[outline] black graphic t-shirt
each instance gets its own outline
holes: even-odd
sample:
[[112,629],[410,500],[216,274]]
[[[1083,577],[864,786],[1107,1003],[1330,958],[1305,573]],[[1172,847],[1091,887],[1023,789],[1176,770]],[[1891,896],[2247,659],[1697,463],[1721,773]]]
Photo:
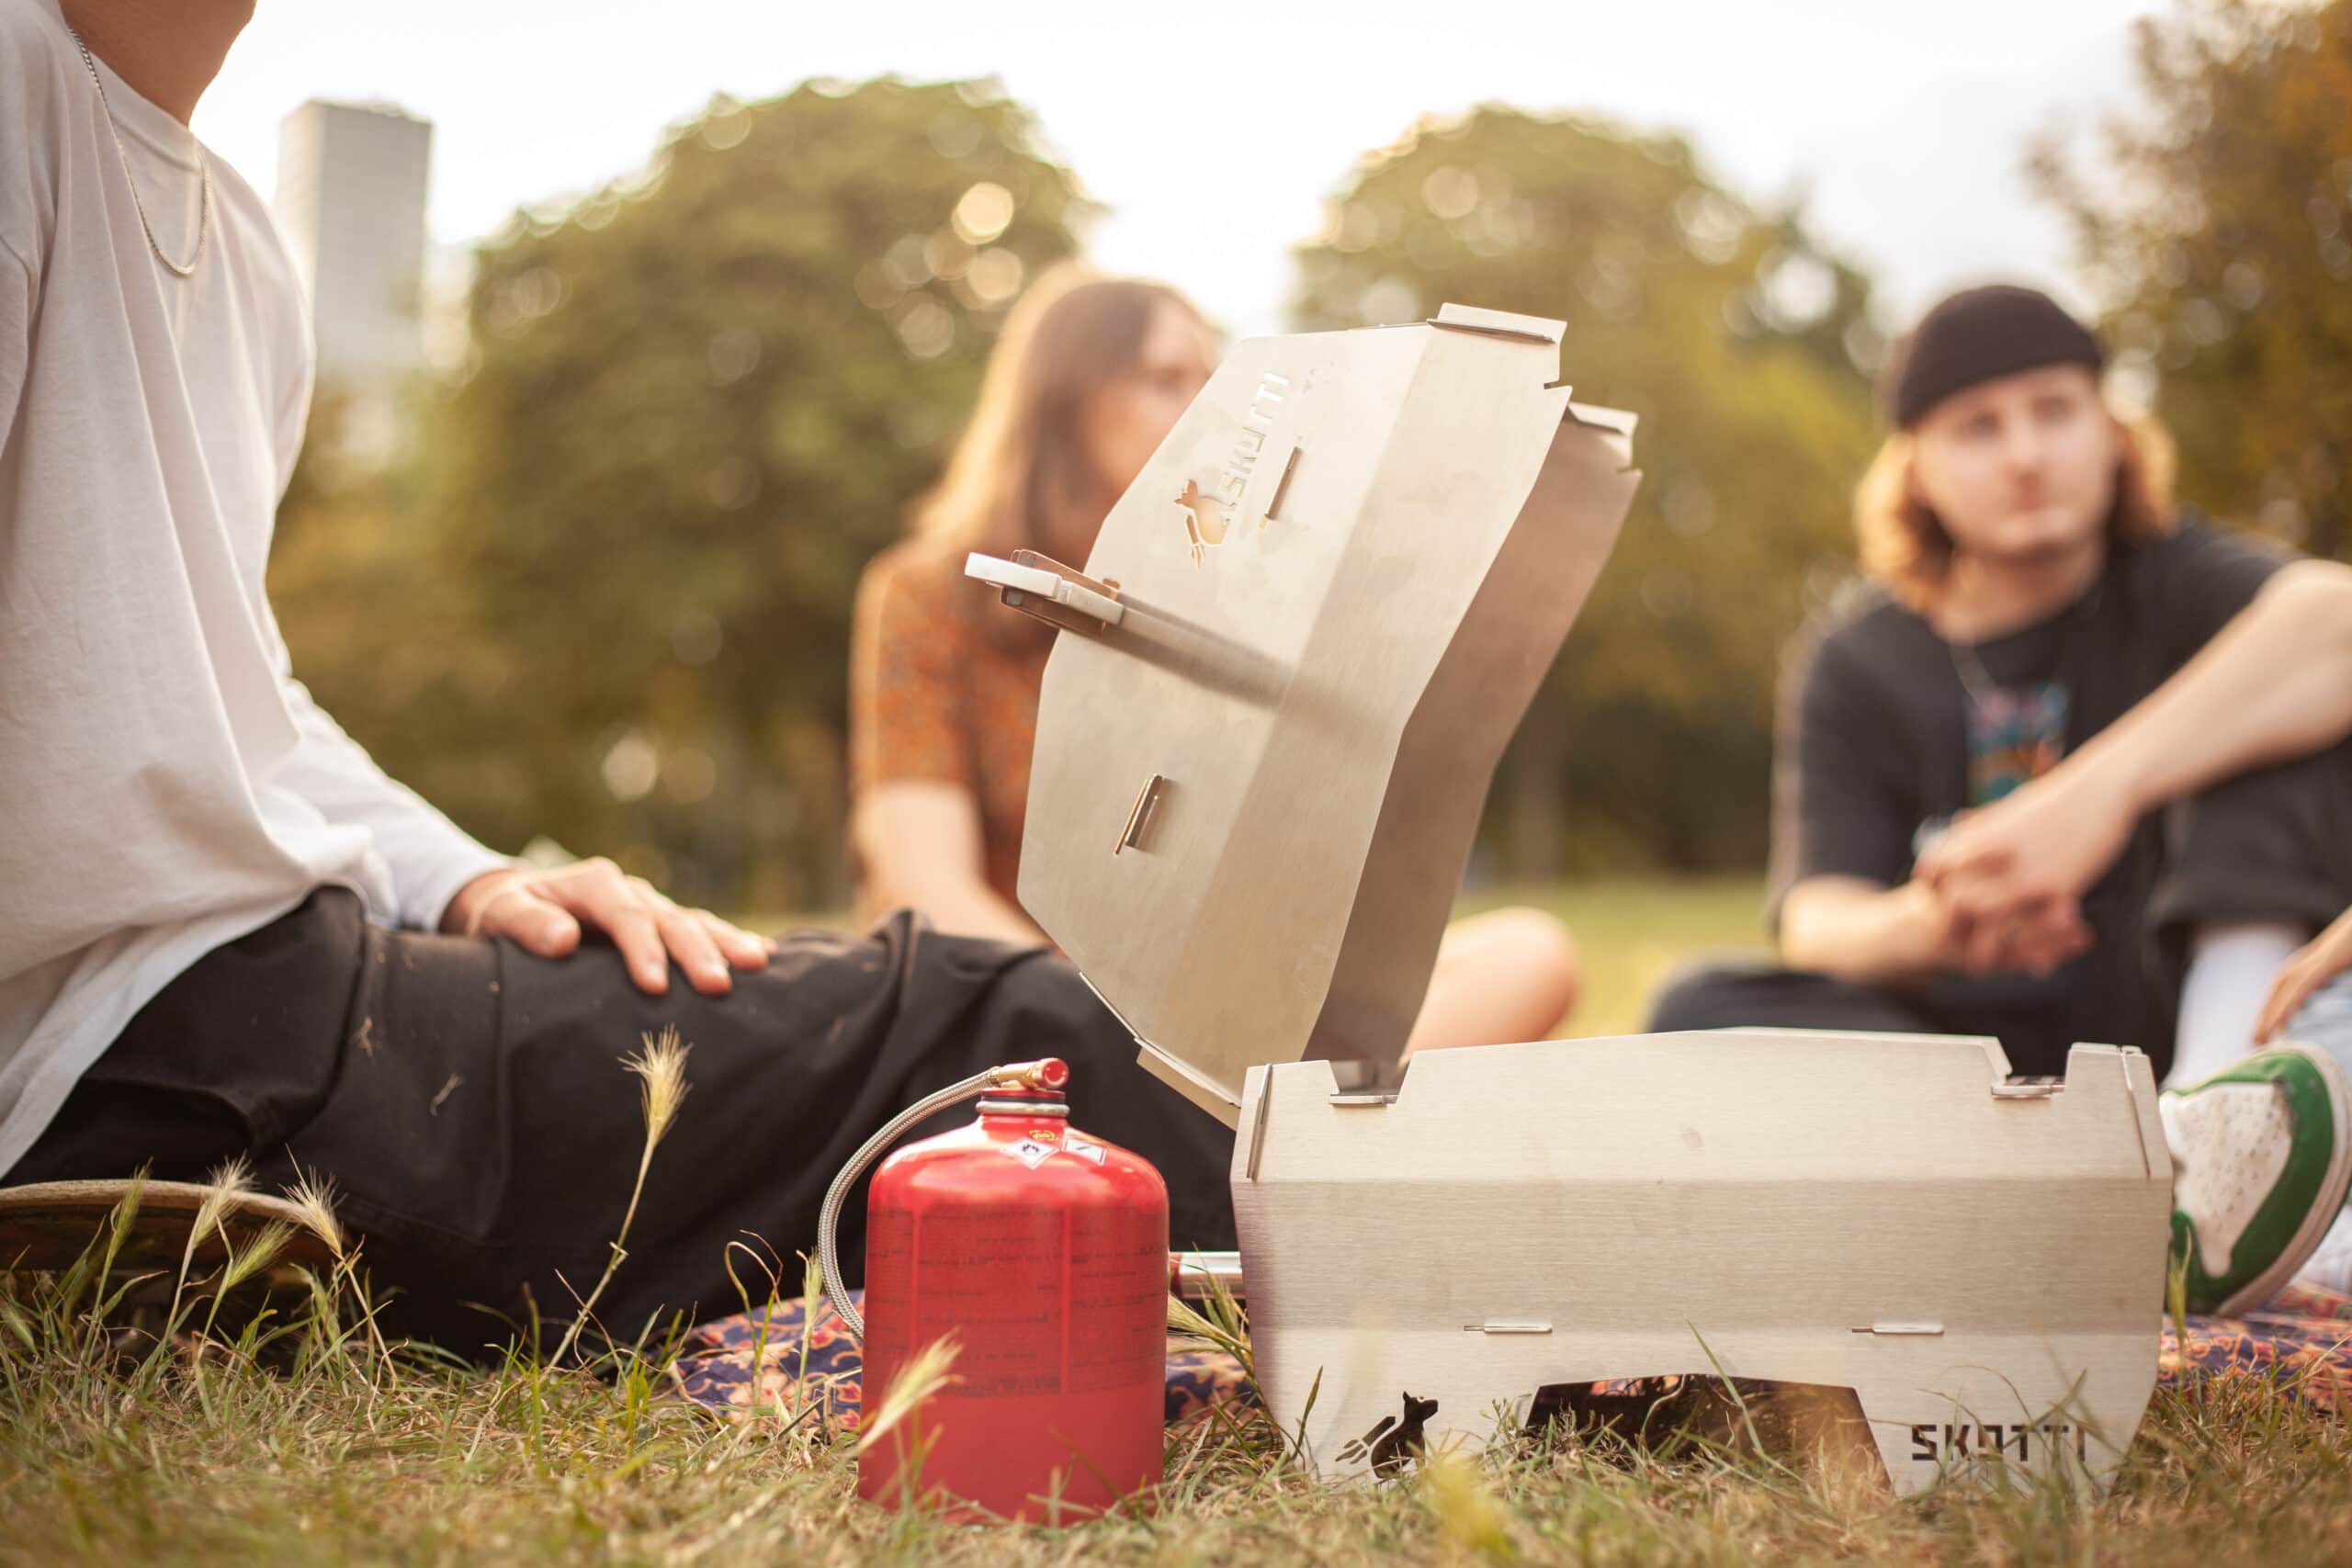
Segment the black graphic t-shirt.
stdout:
[[[1966,762],[1966,782],[1960,806],[1972,810],[1990,805],[2054,768],[2069,749],[2068,726],[2080,644],[2098,632],[2096,611],[2103,597],[2104,584],[2097,584],[2066,611],[1987,645],[1946,646],[1947,657],[1963,691],[1961,710]],[[1951,815],[1926,818],[1913,828],[1911,846],[1915,859],[1933,837],[1951,825]]]
[[2050,679],[2014,686],[1970,687],[1967,705],[1969,774],[1968,798],[1971,808],[1990,805],[2052,769],[2064,753],[2069,690],[2063,681]]
[[[1770,914],[1774,921],[1788,888],[1813,876],[1848,876],[1891,887],[1907,881],[1921,843],[1962,810],[1984,805],[2036,776],[2158,687],[2237,613],[2289,556],[2277,547],[2187,518],[2173,535],[2120,550],[2083,601],[2036,625],[1955,653],[1921,617],[1872,588],[1859,587],[1802,637],[1783,684],[1775,773]],[[2072,1041],[2137,1044],[2165,1064],[2171,1053],[2173,995],[2149,961],[2143,915],[2163,863],[2162,834],[2152,818],[2083,905],[2098,939],[2093,950],[2053,976],[1945,976],[1928,983],[1928,1000],[1971,1029],[2002,1038],[2018,1072],[2060,1073]]]

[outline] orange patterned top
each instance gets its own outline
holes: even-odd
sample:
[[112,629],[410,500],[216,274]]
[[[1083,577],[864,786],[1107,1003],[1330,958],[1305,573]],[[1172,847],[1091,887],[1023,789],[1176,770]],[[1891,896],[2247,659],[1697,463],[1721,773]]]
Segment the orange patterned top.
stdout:
[[850,780],[853,798],[873,784],[896,780],[922,780],[961,784],[974,796],[980,819],[985,880],[991,889],[1017,907],[1016,884],[1041,684],[1054,630],[1002,606],[994,590],[963,576],[964,549],[914,538],[876,555],[861,580],[853,625],[850,719]]

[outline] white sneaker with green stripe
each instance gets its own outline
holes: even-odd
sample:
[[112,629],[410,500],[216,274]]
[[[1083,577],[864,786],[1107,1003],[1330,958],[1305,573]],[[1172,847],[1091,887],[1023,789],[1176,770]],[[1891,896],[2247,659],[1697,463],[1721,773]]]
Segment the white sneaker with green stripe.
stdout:
[[2172,1245],[2175,1268],[2185,1263],[2187,1306],[2192,1312],[2233,1317],[2268,1302],[2310,1258],[2344,1206],[2352,1179],[2352,1097],[2344,1072],[2326,1053],[2307,1045],[2290,1043],[2248,1056],[2191,1088],[2165,1092],[2158,1102],[2175,1167]]

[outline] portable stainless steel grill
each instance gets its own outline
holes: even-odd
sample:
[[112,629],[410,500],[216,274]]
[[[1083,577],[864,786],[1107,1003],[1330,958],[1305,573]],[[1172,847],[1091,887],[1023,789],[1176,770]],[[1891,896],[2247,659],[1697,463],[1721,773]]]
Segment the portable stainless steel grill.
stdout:
[[1274,1417],[1334,1476],[1393,1470],[1402,1426],[1429,1441],[1478,1444],[1547,1388],[1664,1373],[1712,1373],[1851,1389],[1897,1490],[1996,1464],[2111,1475],[2153,1391],[2171,1181],[2148,1061],[2133,1049],[2078,1044],[2063,1084],[2017,1084],[1993,1041],[1758,1031],[1499,1045],[1403,1057],[1495,764],[1611,549],[1634,491],[1631,416],[1577,404],[1557,377],[1563,323],[1448,305],[1429,323],[1240,343],[1111,514],[1083,570],[1033,556],[970,563],[1012,605],[1064,627],[1045,675],[1020,897],[1136,1036],[1147,1066],[1238,1130],[1232,1178],[1256,1362]]

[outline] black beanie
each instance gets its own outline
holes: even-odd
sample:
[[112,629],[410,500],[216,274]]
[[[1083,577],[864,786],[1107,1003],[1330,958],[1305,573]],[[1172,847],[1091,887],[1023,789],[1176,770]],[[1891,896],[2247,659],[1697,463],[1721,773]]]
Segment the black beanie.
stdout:
[[2105,355],[2096,336],[2045,294],[2020,286],[1995,285],[1957,292],[1933,307],[1898,345],[1883,384],[1886,412],[1898,428],[1910,429],[1939,402],[1961,391],[2006,376],[2057,365],[2081,365],[2096,375],[2104,368]]

